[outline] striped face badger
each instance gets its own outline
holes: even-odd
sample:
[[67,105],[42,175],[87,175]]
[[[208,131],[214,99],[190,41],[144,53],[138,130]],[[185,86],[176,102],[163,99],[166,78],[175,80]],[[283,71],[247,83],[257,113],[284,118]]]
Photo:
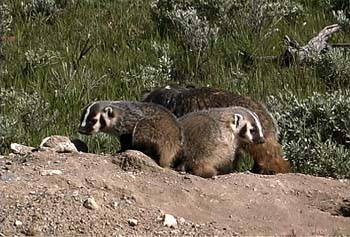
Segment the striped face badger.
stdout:
[[81,117],[81,122],[79,128],[79,133],[87,135],[92,135],[97,133],[100,131],[104,132],[105,129],[107,133],[108,127],[111,127],[111,120],[117,117],[113,114],[113,110],[111,106],[110,105],[109,107],[107,102],[93,102],[93,103],[86,107],[83,111]]
[[215,108],[207,110],[198,111],[187,114],[178,119],[183,128],[185,141],[184,146],[184,159],[177,169],[185,171],[201,177],[208,178],[221,174],[225,174],[233,172],[237,157],[237,153],[241,147],[247,144],[263,144],[265,140],[260,120],[252,111],[242,107],[229,107],[225,108]]
[[262,125],[257,115],[253,112],[244,108],[240,108],[240,113],[237,113],[233,116],[235,117],[234,122],[235,123],[231,124],[233,130],[239,140],[243,143],[249,143],[260,144],[265,142]]
[[165,108],[157,104],[142,102],[114,101],[101,101],[94,102],[89,105],[82,111],[79,133],[91,135],[101,132],[115,136],[119,139],[121,146],[121,151],[132,149],[141,151],[158,161],[160,167],[170,167],[182,149],[182,131],[175,116]]

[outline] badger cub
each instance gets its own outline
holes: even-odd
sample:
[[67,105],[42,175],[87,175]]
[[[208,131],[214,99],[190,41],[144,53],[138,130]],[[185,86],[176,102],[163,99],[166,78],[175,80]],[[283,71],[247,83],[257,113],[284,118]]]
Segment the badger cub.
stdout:
[[130,149],[139,150],[157,160],[161,167],[170,167],[182,149],[182,130],[175,116],[165,108],[157,104],[138,102],[114,101],[98,101],[90,104],[82,112],[79,132],[83,134],[90,135],[94,134],[98,132],[103,132],[118,137],[121,145],[121,152]]
[[193,112],[181,117],[179,121],[183,128],[185,140],[184,153],[184,159],[179,168],[195,175],[207,178],[220,174],[224,174],[232,172],[236,153],[239,148],[245,144],[259,144],[264,143],[264,137],[261,123],[258,117],[254,112],[242,107],[229,107],[225,108],[218,108]]

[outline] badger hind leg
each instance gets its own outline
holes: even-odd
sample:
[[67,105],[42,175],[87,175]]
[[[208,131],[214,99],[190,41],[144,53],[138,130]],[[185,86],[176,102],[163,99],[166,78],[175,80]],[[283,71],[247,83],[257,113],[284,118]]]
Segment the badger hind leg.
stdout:
[[251,171],[254,173],[265,174],[287,173],[290,172],[290,165],[288,161],[283,158],[282,151],[282,147],[274,137],[267,137],[264,144],[252,144],[247,148],[247,152],[251,155],[254,160],[254,165]]
[[180,128],[175,124],[168,124],[164,129],[162,126],[160,121],[153,118],[143,118],[135,127],[133,133],[132,140],[132,144],[134,148],[139,150],[150,156],[154,159],[158,160],[159,165],[164,168],[169,168],[175,160],[180,152],[182,148],[181,142],[181,138],[177,133],[181,134]]
[[189,169],[189,172],[197,176],[199,176],[205,178],[211,178],[216,175],[217,175],[217,170],[211,165],[207,162],[204,161],[196,164],[192,164]]

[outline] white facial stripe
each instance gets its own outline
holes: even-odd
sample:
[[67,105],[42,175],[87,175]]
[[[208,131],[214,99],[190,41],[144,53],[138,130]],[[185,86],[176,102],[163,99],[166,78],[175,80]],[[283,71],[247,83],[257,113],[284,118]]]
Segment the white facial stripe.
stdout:
[[48,137],[44,138],[39,146],[39,147],[43,147],[43,146],[50,138],[51,137]]
[[91,107],[95,104],[97,103],[95,102],[93,102],[86,110],[86,112],[84,118],[84,119],[81,124],[81,127],[85,127],[86,125],[87,119],[90,112]]
[[252,123],[247,123],[246,126],[247,129],[246,130],[245,136],[247,137],[250,142],[254,141],[253,140],[253,136],[250,131],[253,127],[251,124]]
[[249,110],[246,111],[250,114],[251,114],[254,119],[255,122],[258,128],[259,135],[260,137],[264,137],[263,132],[262,126],[260,121],[258,117],[255,113],[253,113]]

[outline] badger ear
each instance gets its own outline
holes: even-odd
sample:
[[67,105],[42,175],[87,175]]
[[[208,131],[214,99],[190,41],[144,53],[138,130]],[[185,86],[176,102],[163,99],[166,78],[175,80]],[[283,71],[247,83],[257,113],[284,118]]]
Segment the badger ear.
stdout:
[[114,117],[113,108],[109,106],[105,108],[104,110],[105,114],[106,112],[109,118],[110,118]]
[[235,128],[238,128],[243,118],[243,116],[239,114],[234,114],[234,122]]

